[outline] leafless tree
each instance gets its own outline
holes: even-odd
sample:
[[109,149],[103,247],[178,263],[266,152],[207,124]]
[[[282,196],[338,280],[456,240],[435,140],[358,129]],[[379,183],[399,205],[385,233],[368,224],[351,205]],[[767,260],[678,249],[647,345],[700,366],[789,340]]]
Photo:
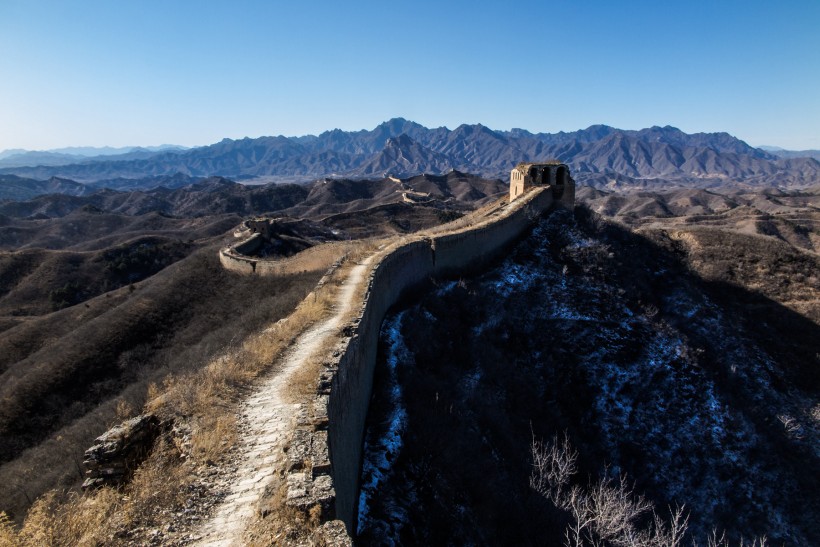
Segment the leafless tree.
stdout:
[[[570,515],[570,521],[564,532],[564,547],[682,547],[687,530],[689,515],[683,506],[670,507],[670,518],[666,520],[658,515],[652,503],[636,492],[625,476],[621,475],[616,479],[603,478],[585,488],[570,483],[577,470],[578,454],[571,446],[566,432],[561,439],[556,435],[548,444],[533,437],[531,447],[533,466],[530,478],[530,487]],[[714,531],[707,539],[707,547],[731,547],[725,536]],[[767,547],[766,536],[748,542],[741,539],[738,547]],[[643,517],[648,514],[652,517],[648,520]],[[697,542],[693,541],[693,547],[698,547]]]
[[689,515],[685,510],[683,506],[676,506],[675,510],[670,510],[671,514],[670,519],[667,523],[653,511],[653,523],[651,544],[672,547],[681,547],[688,526]]
[[[713,529],[712,533],[707,538],[707,547],[730,547],[730,543],[725,536],[725,532],[718,535],[718,531]],[[745,539],[741,538],[739,545],[739,547],[766,547],[768,540],[766,536],[761,536],[763,537],[753,539],[751,542],[747,542]],[[698,547],[697,542],[693,542],[693,547]]]
[[573,486],[566,494],[563,500],[565,509],[572,515],[572,521],[567,527],[565,531],[565,547],[583,547],[586,543],[591,543],[594,539],[591,532],[591,528],[594,523],[594,515],[591,509],[590,499],[580,486]]
[[530,478],[530,487],[543,496],[551,501],[557,506],[567,509],[566,502],[565,490],[571,478],[577,471],[577,453],[570,445],[566,432],[560,441],[557,435],[553,437],[552,442],[546,443],[538,440],[533,436],[531,447],[533,462],[533,468]]
[[[679,547],[687,527],[688,517],[681,506],[673,511],[671,521],[667,523],[655,514],[652,504],[642,496],[636,494],[626,478],[621,475],[617,480],[602,479],[585,489],[577,485],[570,486],[571,479],[577,472],[577,452],[571,447],[567,434],[560,438],[556,436],[547,444],[533,437],[531,448],[533,467],[530,479],[530,487],[560,508],[568,512],[572,520],[565,530],[564,543],[566,547],[602,546],[609,545],[620,547]],[[637,525],[640,518],[648,512],[653,513],[652,525],[643,529]]]
[[653,510],[652,504],[640,496],[635,494],[633,488],[629,485],[625,476],[621,475],[618,481],[613,481],[609,479],[601,479],[590,487],[589,495],[590,501],[590,509],[594,517],[594,532],[604,541],[620,547],[643,545],[645,541],[644,535],[636,525],[636,521],[644,514]]

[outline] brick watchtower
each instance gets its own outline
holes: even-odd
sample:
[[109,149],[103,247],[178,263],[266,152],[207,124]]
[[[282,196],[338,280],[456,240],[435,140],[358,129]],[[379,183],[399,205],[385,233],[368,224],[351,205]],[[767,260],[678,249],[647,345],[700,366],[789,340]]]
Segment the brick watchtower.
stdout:
[[511,171],[510,180],[510,201],[517,199],[529,188],[537,186],[551,186],[554,199],[571,208],[574,204],[575,185],[567,165],[556,161],[550,161],[543,163],[520,163]]

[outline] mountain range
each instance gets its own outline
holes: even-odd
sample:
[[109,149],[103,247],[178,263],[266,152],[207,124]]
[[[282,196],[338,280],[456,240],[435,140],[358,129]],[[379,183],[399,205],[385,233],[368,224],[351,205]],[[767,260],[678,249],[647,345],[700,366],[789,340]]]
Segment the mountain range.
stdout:
[[[754,148],[727,133],[687,133],[670,126],[628,131],[598,124],[574,132],[532,133],[523,129],[497,131],[480,124],[430,129],[401,117],[384,122],[372,130],[351,131],[331,130],[317,136],[226,139],[212,145],[190,149],[136,150],[124,154],[100,156],[62,165],[6,166],[0,173],[47,181],[53,177],[117,188],[122,184],[150,187],[153,177],[187,176],[196,177],[220,176],[246,182],[297,182],[326,177],[362,178],[391,176],[406,177],[421,173],[444,173],[452,169],[488,177],[505,178],[517,162],[556,159],[569,164],[577,181],[599,188],[644,187],[658,184],[709,187],[732,183],[754,186],[800,187],[816,184],[820,177],[820,162],[810,157],[801,157]],[[25,156],[9,156],[2,162]]]
[[183,151],[185,147],[173,145],[159,145],[161,146],[137,147],[123,147],[119,148],[107,147],[71,147],[55,149],[44,151],[32,151],[21,149],[12,149],[0,151],[0,167],[21,167],[37,165],[52,166],[66,165],[88,161],[98,161],[110,159],[118,159],[123,160],[144,158],[160,152]]

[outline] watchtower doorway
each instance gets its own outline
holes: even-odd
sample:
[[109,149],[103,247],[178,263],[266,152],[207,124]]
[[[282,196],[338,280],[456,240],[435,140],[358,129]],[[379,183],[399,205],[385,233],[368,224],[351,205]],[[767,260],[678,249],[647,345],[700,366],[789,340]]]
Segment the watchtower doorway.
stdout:
[[562,196],[564,191],[565,183],[567,176],[567,168],[563,165],[559,165],[556,170],[555,183],[553,186],[553,197],[556,199],[560,199]]

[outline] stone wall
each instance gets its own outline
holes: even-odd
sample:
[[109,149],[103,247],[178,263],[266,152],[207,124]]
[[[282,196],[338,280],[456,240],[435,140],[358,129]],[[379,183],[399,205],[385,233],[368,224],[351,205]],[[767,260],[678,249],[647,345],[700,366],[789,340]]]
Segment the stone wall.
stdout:
[[408,243],[390,253],[381,260],[372,272],[362,311],[344,351],[339,357],[335,374],[332,379],[328,403],[328,436],[331,471],[336,496],[335,503],[335,516],[344,522],[349,532],[354,530],[357,511],[362,445],[365,424],[373,383],[379,333],[382,321],[388,309],[396,303],[406,289],[423,283],[433,275],[433,255],[429,241],[422,240]]
[[350,248],[350,244],[346,242],[332,242],[314,246],[304,250],[290,257],[278,259],[263,259],[250,256],[260,248],[264,241],[262,234],[256,233],[245,240],[235,245],[221,249],[219,255],[222,266],[229,270],[248,275],[285,275],[299,273],[307,271],[319,271],[326,270],[341,256],[348,252]]
[[[551,207],[554,201],[551,188],[536,188],[514,202],[490,211],[472,225],[453,233],[408,238],[384,250],[371,270],[366,294],[359,315],[343,330],[346,337],[332,361],[328,363],[320,381],[319,400],[326,401],[329,452],[331,467],[332,486],[335,491],[334,516],[343,521],[349,532],[354,533],[356,524],[361,463],[365,422],[372,389],[379,333],[385,313],[409,290],[437,277],[456,275],[481,266],[496,257],[531,225],[534,219]],[[571,206],[566,196],[562,196],[561,205]],[[322,392],[329,383],[329,395]],[[316,480],[326,481],[326,477],[315,476]]]

